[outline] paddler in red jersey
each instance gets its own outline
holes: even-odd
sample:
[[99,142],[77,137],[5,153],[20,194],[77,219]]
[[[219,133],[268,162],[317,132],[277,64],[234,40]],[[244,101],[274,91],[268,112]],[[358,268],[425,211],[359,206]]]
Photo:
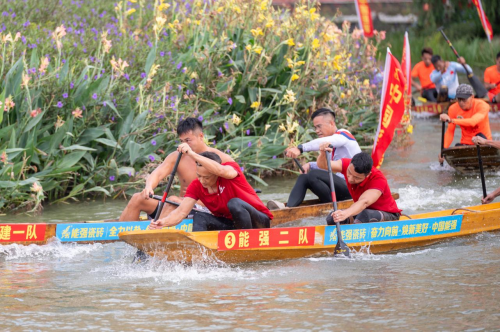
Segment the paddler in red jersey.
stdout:
[[195,160],[197,179],[193,180],[187,189],[181,204],[167,216],[156,221],[152,221],[149,227],[151,229],[157,229],[167,226],[174,226],[180,223],[191,211],[199,199],[212,214],[200,212],[195,212],[193,220],[193,231],[226,230],[238,229],[269,228],[273,216],[269,210],[262,202],[246,179],[239,166],[236,162],[232,161],[221,163],[221,159],[216,153],[207,151],[199,154],[193,151],[188,144],[184,143],[178,146],[178,151],[185,154]]
[[[460,84],[456,91],[457,102],[449,107],[448,114],[440,114],[440,120],[449,123],[444,139],[444,148],[448,148],[452,143],[456,126],[460,126],[462,135],[460,142],[456,144],[457,146],[466,145],[474,145],[472,139],[475,135],[490,140],[492,139],[488,114],[490,110],[490,106],[483,100],[474,98],[474,91],[471,85],[465,84]],[[443,162],[444,158],[439,154],[438,161]]]
[[[348,209],[334,211],[327,219],[327,223],[332,226],[334,222],[348,223],[352,217],[354,223],[364,223],[386,221],[394,221],[399,220],[402,210],[399,209],[392,195],[386,179],[382,172],[373,166],[373,159],[367,154],[363,152],[353,155],[352,159],[345,158],[331,162],[332,172],[341,172],[346,180],[347,186],[354,202]],[[325,151],[332,151],[327,142],[320,147],[321,153],[318,162],[318,166],[323,169],[327,169],[327,164]]]

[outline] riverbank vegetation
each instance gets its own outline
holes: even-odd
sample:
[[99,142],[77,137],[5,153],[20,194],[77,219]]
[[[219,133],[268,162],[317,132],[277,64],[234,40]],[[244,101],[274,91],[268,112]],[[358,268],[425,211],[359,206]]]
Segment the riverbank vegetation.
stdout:
[[39,210],[43,203],[87,198],[91,195],[102,194],[116,197],[131,193],[142,186],[145,174],[177,146],[175,130],[178,120],[194,115],[203,122],[208,143],[231,154],[242,166],[247,176],[260,182],[264,172],[280,170],[287,161],[281,157],[286,147],[311,138],[311,128],[306,125],[311,111],[324,105],[337,111],[339,126],[351,129],[358,139],[371,144],[378,120],[380,73],[375,57],[381,35],[372,40],[365,40],[359,30],[350,31],[349,23],[339,26],[320,16],[318,4],[314,1],[298,3],[293,12],[271,6],[270,1],[247,1],[231,0],[208,2],[199,0],[177,2],[134,0],[116,2],[55,0],[42,1],[10,1],[2,8],[0,34],[1,67],[0,72],[0,162],[0,210],[4,212]]

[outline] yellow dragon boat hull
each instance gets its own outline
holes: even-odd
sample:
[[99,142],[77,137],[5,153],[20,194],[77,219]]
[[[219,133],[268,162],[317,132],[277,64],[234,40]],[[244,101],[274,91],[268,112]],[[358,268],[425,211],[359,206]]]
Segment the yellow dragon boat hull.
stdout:
[[[230,263],[239,263],[331,255],[337,242],[335,226],[322,225],[306,227],[289,227],[245,230],[198,232],[189,232],[167,229],[160,230],[123,232],[119,234],[121,240],[152,256],[185,263],[212,260]],[[371,253],[389,252],[403,249],[428,245],[451,238],[500,229],[500,202],[466,208],[413,215],[408,218],[403,216],[400,221],[345,225],[341,226],[343,240],[352,250],[359,251],[365,250]]]

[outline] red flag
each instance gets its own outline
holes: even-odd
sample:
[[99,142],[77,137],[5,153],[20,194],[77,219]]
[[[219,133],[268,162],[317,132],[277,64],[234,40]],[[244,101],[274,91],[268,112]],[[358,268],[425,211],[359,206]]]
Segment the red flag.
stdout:
[[374,33],[373,25],[372,20],[371,11],[369,6],[367,0],[355,0],[356,10],[360,26],[364,32],[364,36],[368,38],[373,37]]
[[401,65],[403,73],[405,77],[405,89],[407,93],[408,96],[411,96],[411,75],[410,77],[411,69],[411,56],[409,40],[407,31],[406,33],[405,31],[402,59]]
[[404,113],[405,108],[404,101],[405,78],[400,65],[396,58],[391,54],[388,47],[387,51],[382,92],[379,123],[373,148],[372,157],[374,166],[378,168],[382,164],[385,151],[392,141],[396,127],[400,122]]
[[485,14],[480,0],[473,0],[478,12],[483,28],[484,29],[488,39],[491,44],[491,40],[493,37],[493,32],[492,27],[488,19]]

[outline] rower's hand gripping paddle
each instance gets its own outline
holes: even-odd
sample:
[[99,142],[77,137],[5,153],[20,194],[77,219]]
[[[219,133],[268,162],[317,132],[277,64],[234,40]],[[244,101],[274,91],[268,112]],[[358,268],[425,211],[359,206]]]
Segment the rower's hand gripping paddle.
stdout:
[[[343,241],[340,227],[339,222],[335,222],[336,226],[337,236],[337,242],[336,246],[334,250],[334,255],[336,256],[342,254],[350,258],[350,252],[349,248]],[[331,152],[326,151],[326,155],[330,184],[332,199],[333,206],[334,212],[337,211],[337,205],[333,175],[331,164]],[[333,148],[331,145],[328,147]]]
[[[474,74],[468,70],[467,66],[464,64],[462,64],[467,74],[467,79],[468,77],[469,82],[474,89],[478,98],[483,98],[488,95],[487,94],[488,92],[484,86]],[[446,35],[443,30],[443,26],[437,29],[443,36],[453,52],[457,58],[457,60],[460,56]]]

